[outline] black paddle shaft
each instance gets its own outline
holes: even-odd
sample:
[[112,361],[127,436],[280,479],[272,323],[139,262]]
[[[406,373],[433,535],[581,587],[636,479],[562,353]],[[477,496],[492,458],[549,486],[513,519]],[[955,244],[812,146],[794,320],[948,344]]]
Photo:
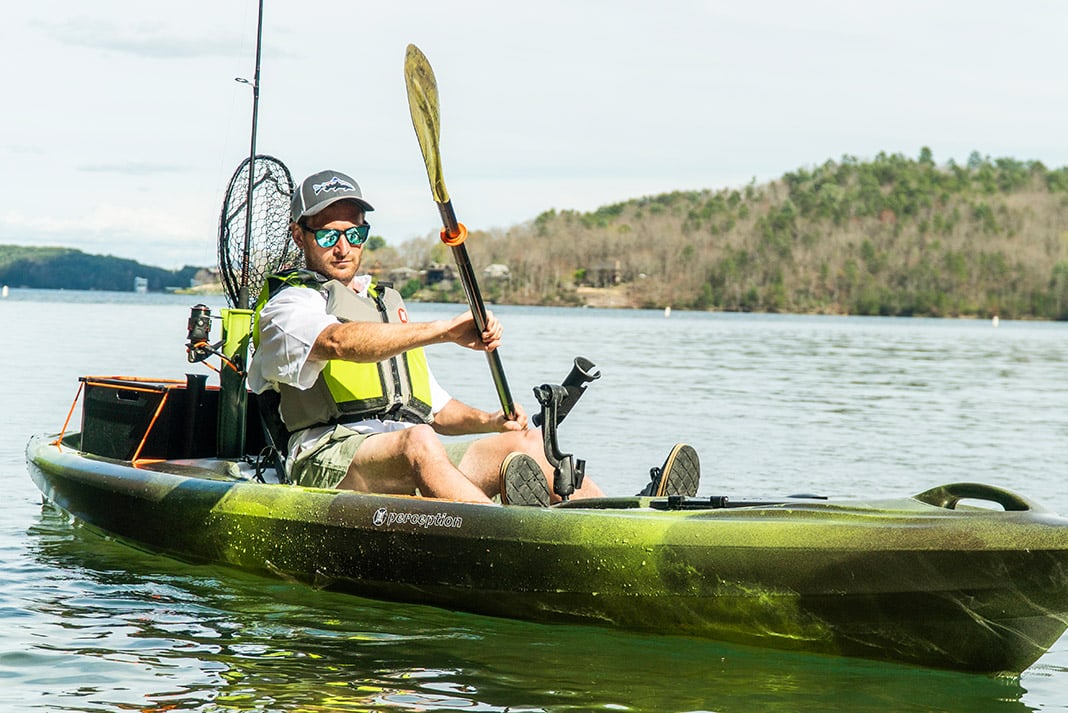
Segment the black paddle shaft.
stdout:
[[[488,323],[487,313],[465,245],[463,242],[456,245],[450,245],[457,267],[460,279],[477,328],[480,333],[485,331]],[[507,419],[515,419],[517,415],[498,350],[486,352],[487,358],[499,399]],[[461,233],[451,200],[437,204],[447,236],[456,236]]]

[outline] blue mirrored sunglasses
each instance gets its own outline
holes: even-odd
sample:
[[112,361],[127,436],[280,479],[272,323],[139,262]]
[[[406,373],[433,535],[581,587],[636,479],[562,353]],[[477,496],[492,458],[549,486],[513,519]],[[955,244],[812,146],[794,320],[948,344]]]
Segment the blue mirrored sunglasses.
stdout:
[[335,229],[321,229],[313,230],[305,226],[301,226],[306,232],[313,233],[316,243],[323,248],[331,248],[336,245],[342,233],[350,245],[356,247],[363,245],[368,239],[371,226],[367,223],[349,228],[343,231]]

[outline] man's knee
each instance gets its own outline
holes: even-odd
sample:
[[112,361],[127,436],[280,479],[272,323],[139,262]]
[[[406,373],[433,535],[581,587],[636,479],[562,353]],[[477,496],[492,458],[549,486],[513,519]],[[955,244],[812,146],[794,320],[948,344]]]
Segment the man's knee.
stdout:
[[508,452],[524,452],[535,456],[543,452],[544,447],[541,430],[536,429],[521,431],[510,431],[500,434],[502,441],[505,445],[504,450]]
[[544,449],[544,445],[542,433],[540,429],[533,429],[520,432],[524,450],[531,453],[541,453]]
[[420,424],[404,430],[404,436],[405,450],[412,462],[418,462],[427,458],[445,454],[444,446],[432,427],[426,424]]

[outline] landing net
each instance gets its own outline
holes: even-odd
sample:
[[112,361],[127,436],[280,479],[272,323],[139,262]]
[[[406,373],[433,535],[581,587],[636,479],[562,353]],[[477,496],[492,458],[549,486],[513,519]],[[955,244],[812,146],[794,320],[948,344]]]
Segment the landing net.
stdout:
[[248,286],[249,301],[254,302],[267,276],[286,268],[303,266],[302,255],[291,239],[288,228],[290,220],[290,203],[294,188],[290,172],[282,162],[270,156],[257,154],[253,174],[252,204],[253,208],[246,255],[246,229],[250,159],[243,161],[232,176],[222,207],[219,236],[219,269],[230,307],[241,306],[239,296],[242,285]]

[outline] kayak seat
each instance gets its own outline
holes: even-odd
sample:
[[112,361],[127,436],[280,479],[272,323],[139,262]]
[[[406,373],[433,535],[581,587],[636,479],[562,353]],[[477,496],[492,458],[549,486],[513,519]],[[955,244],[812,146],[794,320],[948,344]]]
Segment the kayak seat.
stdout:
[[285,467],[285,460],[287,453],[290,434],[281,418],[279,409],[280,399],[279,393],[273,390],[268,390],[260,394],[251,394],[257,404],[259,419],[267,447],[271,452],[267,455],[272,459],[275,472],[280,483],[289,483]]

